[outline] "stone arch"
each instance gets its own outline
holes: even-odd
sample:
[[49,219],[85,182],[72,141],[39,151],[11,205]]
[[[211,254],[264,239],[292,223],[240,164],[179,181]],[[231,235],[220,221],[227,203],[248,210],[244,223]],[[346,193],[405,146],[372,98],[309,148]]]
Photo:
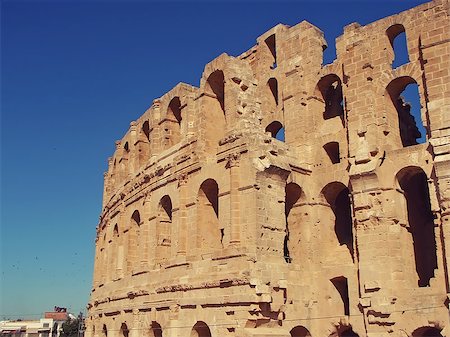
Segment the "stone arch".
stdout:
[[286,234],[284,242],[284,257],[286,262],[291,263],[289,262],[299,263],[299,261],[302,257],[305,247],[300,247],[303,243],[304,238],[302,234],[302,211],[296,208],[300,207],[300,202],[304,200],[304,194],[302,189],[297,183],[289,182],[285,188],[285,207],[286,229]]
[[210,251],[222,248],[223,232],[223,228],[220,223],[219,218],[219,188],[217,182],[213,179],[206,179],[201,185],[198,192],[197,203],[197,219],[198,229],[197,246],[204,251]]
[[[406,34],[405,27],[401,23],[393,24],[386,29],[386,35],[390,43],[392,55],[392,59],[391,64],[393,68],[395,68],[401,65],[405,64],[409,62],[409,55],[407,45]],[[406,56],[402,55],[406,52]],[[397,43],[400,42],[400,45]]]
[[311,334],[308,329],[303,326],[296,326],[290,330],[290,336],[293,337],[311,337]]
[[331,182],[324,187],[321,192],[332,210],[334,215],[334,233],[340,246],[345,245],[347,248],[352,258],[354,257],[353,246],[353,222],[351,210],[351,201],[349,196],[350,192],[347,186],[340,182]]
[[172,225],[172,218],[173,206],[172,201],[169,195],[164,195],[160,200],[158,204],[158,219],[156,231],[157,245],[156,250],[156,254],[157,258],[160,262],[166,260],[170,257],[171,252],[172,240],[172,234],[173,230]]
[[339,142],[333,141],[331,141],[322,146],[325,151],[332,164],[336,164],[340,162],[340,153]]
[[282,123],[278,121],[273,121],[265,127],[265,132],[270,132],[272,138],[275,138],[284,142],[285,138],[285,129]]
[[340,117],[343,127],[344,125],[344,112],[343,99],[342,82],[339,76],[335,74],[327,74],[322,77],[318,82],[316,86],[316,96],[321,97],[324,103],[323,119],[325,120],[330,119],[336,117]]
[[276,78],[273,77],[268,80],[267,85],[272,95],[273,101],[274,106],[275,110],[279,103],[279,95],[278,82]]
[[409,76],[400,76],[390,81],[386,88],[386,96],[390,98],[391,105],[396,113],[400,139],[402,146],[405,147],[418,144],[417,139],[421,137],[421,135],[418,126],[422,127],[424,124],[420,113],[415,116],[421,120],[416,121],[414,116],[411,113],[411,105],[403,100],[405,99],[401,95],[409,85],[417,86],[417,93],[418,101],[420,101],[420,94],[416,80]]
[[410,166],[402,169],[396,174],[397,181],[406,201],[406,211],[408,224],[407,228],[412,237],[413,248],[414,252],[414,262],[418,280],[418,286],[423,287],[430,286],[430,279],[434,277],[434,272],[437,267],[437,253],[435,232],[434,217],[432,212],[427,176],[421,167],[414,166]]
[[127,264],[128,270],[131,274],[138,266],[139,259],[138,261],[139,240],[140,234],[141,218],[140,214],[138,210],[134,210],[131,217],[128,232],[128,243]]
[[126,323],[122,323],[119,331],[119,336],[122,337],[129,337],[129,331],[128,327]]
[[162,328],[160,324],[153,320],[150,326],[150,336],[148,337],[161,337],[163,336],[162,332]]
[[271,64],[270,67],[271,69],[275,69],[277,66],[277,62],[276,43],[276,37],[275,33],[267,37],[264,41],[267,47],[270,52],[270,54],[272,57],[272,59],[270,63]]
[[429,327],[424,326],[417,329],[412,332],[412,337],[443,337],[443,335],[441,333],[442,329],[441,329],[434,327]]
[[198,321],[193,327],[191,331],[190,337],[212,337],[210,329],[206,323],[202,321]]

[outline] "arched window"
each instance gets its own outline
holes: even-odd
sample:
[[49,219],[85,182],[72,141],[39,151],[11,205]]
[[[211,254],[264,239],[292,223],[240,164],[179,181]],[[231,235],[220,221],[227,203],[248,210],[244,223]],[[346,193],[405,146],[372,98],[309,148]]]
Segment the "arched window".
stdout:
[[223,228],[220,224],[219,219],[219,200],[218,195],[219,191],[217,182],[212,179],[206,179],[201,185],[198,194],[197,222],[198,224],[198,247],[208,251],[222,248]]
[[158,210],[158,214],[157,235],[157,250],[156,255],[159,260],[167,260],[170,256],[171,241],[172,229],[172,203],[171,199],[168,195],[164,195],[161,199],[159,203]]
[[138,240],[140,233],[140,228],[141,220],[139,211],[135,210],[132,215],[128,233],[128,245],[127,264],[128,270],[132,273],[138,266],[138,258],[139,240]]
[[150,337],[162,337],[162,329],[160,325],[156,322],[153,321],[150,328]]
[[[414,79],[408,76],[402,76],[390,82],[386,88],[386,90],[397,113],[401,144],[405,147],[422,143],[426,141],[425,137],[426,133],[421,117],[420,104],[420,97],[417,84]],[[406,99],[412,103],[407,103],[405,99]]]
[[291,328],[290,335],[292,337],[311,337],[311,335],[310,333],[305,327],[301,326],[297,326],[292,329]]
[[200,321],[196,323],[192,329],[190,337],[211,337],[211,332],[207,324],[201,321]]
[[203,108],[204,116],[201,130],[208,145],[213,148],[217,147],[220,141],[224,136],[227,128],[225,113],[225,81],[223,72],[221,70],[217,70],[210,74],[206,82],[205,93],[203,100]]
[[341,298],[342,302],[342,310],[340,314],[346,315],[350,315],[349,302],[348,282],[346,277],[340,276],[334,278],[330,280],[338,292]]
[[340,245],[345,245],[353,259],[353,230],[352,232],[353,222],[351,212],[351,204],[349,194],[350,193],[347,187],[341,183],[337,182],[333,182],[325,186],[322,193],[330,206],[334,214],[334,229],[336,237]]
[[323,147],[327,154],[332,164],[336,164],[340,162],[340,158],[339,143],[337,142],[330,142],[326,144]]
[[277,107],[279,98],[278,89],[278,83],[276,78],[270,78],[268,81],[268,85],[272,94],[274,101],[274,102]]
[[108,335],[107,328],[105,324],[104,324],[102,329],[102,333],[104,337],[107,337]]
[[337,117],[341,118],[342,123],[344,126],[344,117],[343,96],[341,80],[337,75],[333,74],[329,74],[321,78],[318,83],[317,87],[324,101],[325,106],[323,113],[323,117],[325,120]]
[[142,131],[147,141],[150,141],[150,129],[149,122],[147,121],[145,121],[142,126]]
[[437,269],[437,258],[434,219],[431,207],[427,177],[425,173],[421,168],[415,167],[408,167],[401,170],[397,175],[397,179],[406,199],[406,204],[409,227],[408,230],[412,237],[414,251],[415,263],[419,287],[425,287],[430,285],[430,279],[434,277],[434,270]]
[[182,118],[181,113],[181,102],[179,97],[174,97],[170,102],[168,106],[167,114],[167,118],[164,122],[165,141],[165,145],[169,147],[179,142],[181,138],[181,122]]
[[208,78],[207,83],[207,92],[215,97],[222,111],[222,113],[225,113],[224,90],[224,82],[225,84],[223,71],[219,70],[215,70]]
[[299,249],[298,245],[301,238],[299,226],[301,225],[299,218],[298,212],[292,210],[296,205],[300,199],[302,195],[302,191],[299,185],[292,183],[288,183],[285,188],[285,204],[286,230],[286,234],[284,242],[284,253],[285,261],[289,263],[293,260],[297,263],[296,259],[297,253]]
[[277,66],[277,62],[276,45],[276,41],[275,34],[273,34],[266,38],[265,41],[266,45],[268,48],[272,57],[272,60],[270,68],[274,70]]
[[439,329],[432,327],[422,327],[417,329],[412,333],[412,337],[443,337],[443,335],[441,333],[441,329]]
[[129,337],[129,331],[127,325],[124,323],[122,323],[120,330],[120,336],[123,337]]
[[270,132],[272,137],[276,139],[284,142],[285,140],[285,129],[282,124],[278,121],[273,121],[266,127],[265,132]]
[[404,26],[400,24],[396,24],[391,26],[386,30],[386,34],[389,40],[393,53],[393,58],[392,67],[395,68],[409,62],[409,57],[408,53],[406,35]]

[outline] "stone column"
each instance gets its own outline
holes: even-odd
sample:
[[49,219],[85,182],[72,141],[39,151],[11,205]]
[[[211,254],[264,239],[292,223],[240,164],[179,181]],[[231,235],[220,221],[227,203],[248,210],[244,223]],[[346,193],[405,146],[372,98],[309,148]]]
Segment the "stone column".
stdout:
[[178,250],[177,255],[185,256],[187,252],[187,235],[188,237],[187,228],[187,211],[186,207],[187,199],[187,190],[188,174],[181,174],[178,178],[178,185],[180,202],[179,207],[179,220],[178,225],[179,223],[178,232],[179,237],[178,240]]
[[230,245],[236,245],[240,243],[240,232],[241,228],[240,223],[240,213],[239,190],[240,181],[239,170],[239,166],[240,154],[231,154],[228,159],[228,166],[230,169]]

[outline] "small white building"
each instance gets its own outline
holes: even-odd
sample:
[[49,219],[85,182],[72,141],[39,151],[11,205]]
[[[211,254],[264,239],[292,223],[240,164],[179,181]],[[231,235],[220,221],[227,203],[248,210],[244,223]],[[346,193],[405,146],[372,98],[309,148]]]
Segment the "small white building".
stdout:
[[31,320],[9,321],[0,321],[0,336],[3,337],[59,337],[60,335],[62,324],[63,322],[55,320],[51,318],[43,318],[39,320]]

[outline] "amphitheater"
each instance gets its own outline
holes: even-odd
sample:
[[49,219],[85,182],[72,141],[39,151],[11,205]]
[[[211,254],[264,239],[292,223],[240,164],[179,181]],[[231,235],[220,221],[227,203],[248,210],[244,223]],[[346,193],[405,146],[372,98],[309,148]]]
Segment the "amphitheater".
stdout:
[[[103,206],[97,230],[93,285],[88,310],[86,337],[327,337],[331,336],[404,337],[450,336],[449,307],[450,215],[450,24],[448,0],[436,0],[364,26],[354,23],[346,26],[336,42],[337,56],[333,63],[324,65],[322,61],[326,42],[320,29],[305,21],[291,27],[279,24],[259,37],[255,46],[235,58],[224,53],[206,65],[198,87],[181,83],[155,101],[118,142],[105,174]],[[420,116],[413,117],[410,105],[402,97],[404,89],[415,85],[420,102]],[[403,64],[393,66],[397,56],[393,41],[404,33],[409,57]],[[426,134],[422,142],[419,128],[423,125]]]

